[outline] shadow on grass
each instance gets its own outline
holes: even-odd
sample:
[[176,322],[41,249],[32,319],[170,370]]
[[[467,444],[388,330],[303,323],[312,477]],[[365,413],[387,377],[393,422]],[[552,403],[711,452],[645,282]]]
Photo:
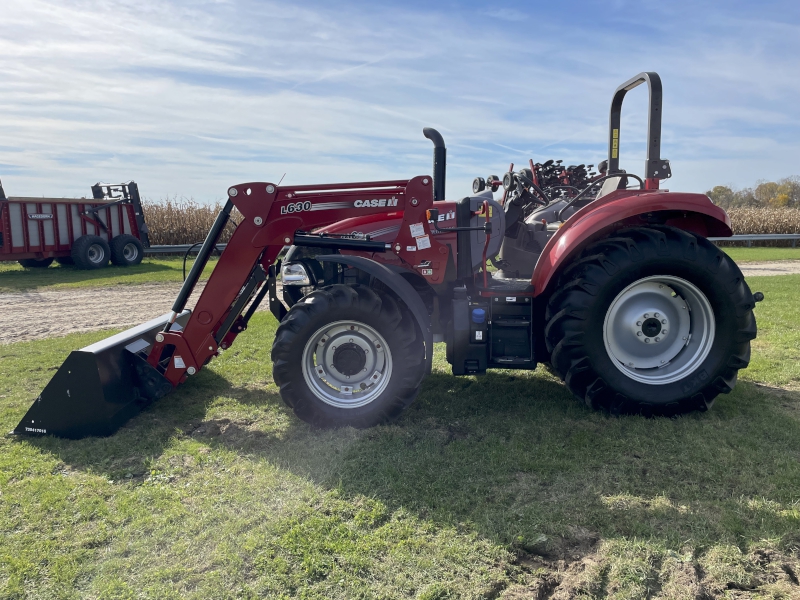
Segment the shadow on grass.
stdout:
[[61,284],[92,282],[100,284],[114,280],[124,283],[126,277],[158,273],[175,270],[168,265],[148,262],[143,262],[138,265],[130,267],[109,266],[95,270],[82,270],[72,266],[59,266],[42,269],[32,269],[0,271],[0,290],[9,291],[24,291]]
[[[588,410],[567,393],[563,385],[545,376],[489,374],[480,378],[461,378],[435,373],[426,380],[417,402],[396,422],[366,430],[316,431],[289,414],[276,392],[238,388],[211,370],[205,370],[175,393],[159,401],[112,437],[68,442],[51,438],[35,439],[33,444],[77,468],[116,478],[141,475],[148,457],[158,457],[173,438],[191,438],[251,458],[262,459],[348,497],[376,497],[392,510],[404,508],[440,525],[471,529],[485,538],[535,554],[556,556],[580,554],[600,538],[651,539],[671,548],[727,543],[744,549],[751,543],[767,539],[796,543],[800,522],[800,393],[741,383],[732,394],[720,398],[712,411],[673,418],[612,417]],[[210,398],[232,398],[226,417],[207,418]]]

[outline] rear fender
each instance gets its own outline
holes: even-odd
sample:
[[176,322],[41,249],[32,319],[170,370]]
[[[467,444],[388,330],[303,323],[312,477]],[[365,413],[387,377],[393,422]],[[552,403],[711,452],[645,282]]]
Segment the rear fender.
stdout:
[[713,204],[707,196],[700,194],[668,192],[664,190],[652,191],[641,190],[632,194],[625,190],[619,190],[582,208],[566,221],[560,229],[550,238],[537,262],[531,279],[536,297],[548,291],[555,282],[554,276],[564,267],[588,244],[618,229],[656,223],[665,224],[688,231],[704,237],[726,237],[732,235],[729,218],[723,209]]
[[364,257],[339,255],[323,255],[315,257],[319,262],[333,262],[347,265],[362,271],[379,280],[396,294],[406,305],[412,313],[418,324],[424,340],[426,355],[426,373],[430,373],[432,368],[433,346],[433,335],[430,317],[425,304],[419,294],[409,282],[399,274],[395,272],[385,265]]

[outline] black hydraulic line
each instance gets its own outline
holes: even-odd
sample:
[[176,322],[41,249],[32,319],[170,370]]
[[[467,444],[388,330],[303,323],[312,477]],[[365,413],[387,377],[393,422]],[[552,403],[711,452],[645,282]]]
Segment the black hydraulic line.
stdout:
[[[234,205],[231,199],[229,198],[222,210],[217,216],[202,246],[186,280],[184,281],[180,291],[174,302],[172,309],[173,315],[180,314],[184,309],[189,297],[194,289],[201,274],[206,265],[208,260],[216,245],[218,239],[227,224]],[[165,333],[169,330],[173,321],[169,321],[164,328]]]
[[204,242],[197,242],[188,248],[185,253],[183,259],[183,266],[182,270],[183,276],[183,281],[187,280],[186,279],[186,265],[187,259],[189,255],[193,250],[197,246],[202,244]]
[[557,220],[561,220],[561,214],[568,208],[573,205],[595,187],[597,183],[615,177],[630,177],[639,181],[640,185],[639,190],[644,189],[644,181],[639,177],[633,174],[617,172],[618,173],[611,174],[598,178],[560,209],[557,215]]

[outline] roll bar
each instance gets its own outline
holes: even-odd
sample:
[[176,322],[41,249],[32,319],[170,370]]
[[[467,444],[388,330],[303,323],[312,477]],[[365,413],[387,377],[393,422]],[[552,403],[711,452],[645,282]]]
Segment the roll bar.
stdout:
[[608,164],[608,174],[619,172],[619,153],[621,110],[623,101],[626,93],[643,83],[647,83],[649,92],[648,131],[647,154],[645,168],[646,189],[658,189],[658,181],[672,176],[669,161],[660,157],[662,108],[662,84],[659,75],[654,72],[642,72],[624,83],[617,88],[612,99],[610,114]]

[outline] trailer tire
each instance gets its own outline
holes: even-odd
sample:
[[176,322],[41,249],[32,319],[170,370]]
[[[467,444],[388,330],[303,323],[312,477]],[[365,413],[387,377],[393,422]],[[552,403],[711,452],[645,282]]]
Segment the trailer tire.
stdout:
[[111,261],[114,265],[121,266],[134,266],[140,264],[144,255],[144,249],[142,244],[139,239],[129,234],[122,234],[113,238],[110,245]]
[[50,257],[43,259],[22,259],[18,261],[20,265],[26,268],[46,268],[50,266],[54,260],[54,258]]
[[337,284],[313,291],[294,305],[278,327],[272,349],[273,377],[280,390],[281,397],[300,419],[318,427],[369,427],[396,417],[414,401],[425,373],[425,355],[421,332],[412,314],[390,294],[361,285],[352,286]]
[[106,266],[110,258],[110,249],[108,243],[101,237],[94,235],[85,235],[78,238],[73,244],[71,251],[71,256],[76,267],[80,269],[89,270],[101,268]]
[[605,409],[617,414],[673,415],[695,410],[709,410],[717,394],[730,392],[736,383],[738,370],[746,367],[750,359],[750,341],[756,337],[753,296],[737,264],[705,238],[666,225],[621,230],[587,247],[562,275],[547,306],[545,335],[552,365],[573,394],[593,409]]

